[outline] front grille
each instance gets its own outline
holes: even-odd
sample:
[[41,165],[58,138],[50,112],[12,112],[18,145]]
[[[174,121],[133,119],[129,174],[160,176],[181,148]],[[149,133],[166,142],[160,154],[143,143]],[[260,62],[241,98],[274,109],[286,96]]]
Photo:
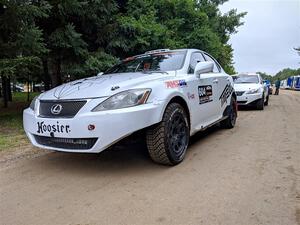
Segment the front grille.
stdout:
[[90,149],[93,147],[97,140],[97,138],[65,138],[53,137],[49,137],[34,135],[35,139],[37,143],[44,146],[57,148],[68,149],[77,149],[79,150]]
[[[39,111],[39,115],[40,117],[49,118],[73,118],[84,105],[85,105],[86,101],[87,100],[73,101],[57,101],[45,100],[41,100],[40,102]],[[60,105],[61,107],[61,111],[58,113],[53,113],[51,109],[57,105]]]
[[237,96],[242,96],[244,93],[244,91],[237,91],[235,92]]

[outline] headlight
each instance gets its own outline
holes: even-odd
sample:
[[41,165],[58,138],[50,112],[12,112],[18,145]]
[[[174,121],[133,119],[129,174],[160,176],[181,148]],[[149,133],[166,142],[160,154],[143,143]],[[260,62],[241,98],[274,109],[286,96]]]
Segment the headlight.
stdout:
[[259,92],[260,90],[260,88],[256,89],[252,89],[246,92],[246,94],[254,94]]
[[30,107],[33,111],[35,110],[36,100],[37,102],[38,96],[35,96],[31,102]]
[[118,93],[112,96],[103,102],[101,103],[92,110],[93,112],[100,111],[110,110],[124,108],[145,104],[151,92],[151,89],[132,89],[134,90],[129,90]]

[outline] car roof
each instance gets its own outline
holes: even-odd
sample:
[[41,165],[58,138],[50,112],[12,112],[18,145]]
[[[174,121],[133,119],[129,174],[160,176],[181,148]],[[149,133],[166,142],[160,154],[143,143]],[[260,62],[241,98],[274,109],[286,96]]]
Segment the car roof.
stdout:
[[161,53],[165,52],[180,51],[198,51],[205,52],[203,51],[198,49],[194,49],[184,48],[186,49],[182,48],[184,49],[159,49],[148,51],[147,51],[143,54],[148,54]]

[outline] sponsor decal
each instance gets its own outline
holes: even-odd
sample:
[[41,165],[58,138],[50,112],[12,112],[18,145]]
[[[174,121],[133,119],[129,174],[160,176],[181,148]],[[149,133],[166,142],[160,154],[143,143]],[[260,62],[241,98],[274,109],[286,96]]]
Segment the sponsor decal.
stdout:
[[195,94],[193,93],[188,92],[187,95],[189,100],[191,100],[195,99]]
[[199,103],[200,104],[208,103],[209,102],[213,101],[212,94],[213,96],[212,87],[211,85],[206,85],[204,86],[198,86]]
[[223,106],[226,102],[227,104],[227,100],[231,95],[234,90],[232,86],[230,85],[232,84],[227,84],[224,89],[219,99],[221,102],[221,106]]
[[185,80],[174,80],[172,81],[167,81],[165,82],[166,86],[166,88],[175,88],[187,86],[187,84]]
[[71,130],[69,125],[61,125],[57,120],[57,124],[52,125],[48,125],[44,123],[44,121],[42,122],[37,122],[37,133],[42,134],[46,132],[52,133],[69,133]]

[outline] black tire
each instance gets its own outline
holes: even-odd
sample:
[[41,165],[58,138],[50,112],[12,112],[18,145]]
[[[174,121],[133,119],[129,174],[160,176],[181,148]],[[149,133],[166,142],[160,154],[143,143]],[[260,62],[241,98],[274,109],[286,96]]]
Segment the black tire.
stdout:
[[153,161],[160,164],[169,165],[175,165],[180,163],[184,158],[189,141],[189,125],[186,113],[182,106],[177,103],[170,103],[167,107],[164,113],[162,121],[158,124],[148,129],[146,135],[146,139],[148,151]]
[[260,110],[264,110],[264,96],[259,100],[258,100],[256,105],[256,109]]
[[226,119],[222,121],[221,122],[221,127],[223,128],[230,129],[234,127],[236,123],[237,115],[237,104],[236,99],[232,97],[231,99],[231,103],[227,119]]
[[266,101],[264,103],[265,106],[268,106],[269,102],[269,94],[266,98]]

